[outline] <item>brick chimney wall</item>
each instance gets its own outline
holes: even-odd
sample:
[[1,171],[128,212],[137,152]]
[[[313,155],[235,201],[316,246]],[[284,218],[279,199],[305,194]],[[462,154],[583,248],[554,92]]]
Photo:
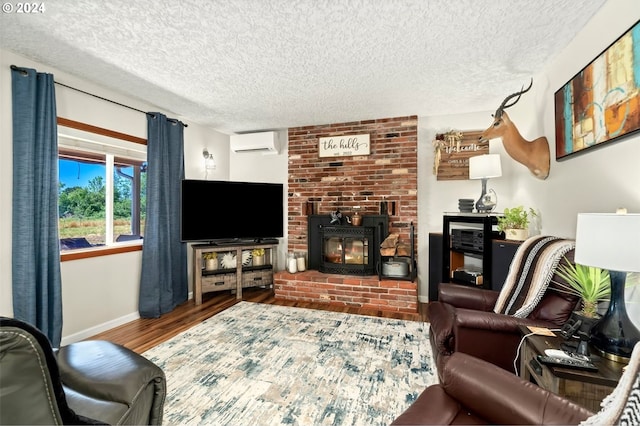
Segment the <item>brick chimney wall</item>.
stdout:
[[[354,206],[361,206],[360,214],[380,214],[380,202],[387,201],[389,208],[389,232],[399,234],[401,242],[409,243],[409,226],[414,223],[417,249],[417,116],[401,117],[302,127],[289,129],[288,203],[288,250],[307,252],[307,203],[314,203],[315,214],[327,214],[338,209],[344,214],[350,216]],[[347,157],[336,157],[320,158],[318,154],[318,137],[370,134],[370,155]]]

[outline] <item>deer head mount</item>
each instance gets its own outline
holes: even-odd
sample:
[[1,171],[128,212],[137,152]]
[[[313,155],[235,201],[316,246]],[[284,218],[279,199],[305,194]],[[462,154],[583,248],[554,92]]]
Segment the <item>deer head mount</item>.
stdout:
[[[526,89],[523,87],[520,91],[507,96],[498,108],[493,116],[494,120],[491,126],[482,133],[479,138],[480,141],[486,141],[497,138],[501,138],[507,154],[515,160],[528,168],[534,176],[540,179],[545,179],[549,176],[550,162],[550,154],[548,141],[544,136],[531,141],[524,139],[520,134],[514,123],[510,119],[508,115],[504,110],[516,104],[522,95],[532,88],[533,79]],[[508,102],[515,98],[511,103]]]

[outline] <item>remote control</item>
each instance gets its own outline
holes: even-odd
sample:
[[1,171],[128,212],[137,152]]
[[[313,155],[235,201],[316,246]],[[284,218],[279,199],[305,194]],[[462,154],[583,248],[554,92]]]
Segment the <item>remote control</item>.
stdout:
[[554,349],[546,349],[545,351],[545,355],[553,358],[572,359],[572,357],[569,353],[562,350]]
[[597,371],[598,369],[591,361],[587,361],[582,359],[574,358],[561,358],[549,356],[538,355],[537,358],[541,363],[557,367],[577,369],[585,370],[590,371]]

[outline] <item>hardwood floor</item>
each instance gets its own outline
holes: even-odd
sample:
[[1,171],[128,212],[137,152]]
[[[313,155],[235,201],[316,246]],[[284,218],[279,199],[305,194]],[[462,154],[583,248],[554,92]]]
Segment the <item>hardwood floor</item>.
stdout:
[[[203,303],[197,307],[192,299],[178,306],[171,312],[155,319],[139,319],[91,337],[90,340],[97,339],[108,340],[125,346],[138,353],[142,353],[187,329],[238,303],[234,294],[227,292],[203,294]],[[420,312],[416,314],[406,314],[364,309],[360,308],[335,306],[322,303],[311,303],[276,300],[272,289],[251,288],[243,290],[243,300],[252,302],[317,309],[406,320],[427,321],[426,312],[426,304],[419,304]]]

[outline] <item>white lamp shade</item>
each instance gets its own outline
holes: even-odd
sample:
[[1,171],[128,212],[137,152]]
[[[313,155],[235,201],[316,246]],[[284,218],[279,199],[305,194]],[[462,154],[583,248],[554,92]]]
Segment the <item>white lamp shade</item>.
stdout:
[[502,176],[500,157],[500,154],[486,154],[482,155],[476,156],[469,158],[469,179],[493,178]]
[[608,270],[626,272],[640,272],[640,214],[578,213],[576,235],[575,262],[583,265],[597,267]]
[[209,155],[209,157],[205,159],[205,168],[208,170],[215,170],[216,168],[216,163],[212,155]]

